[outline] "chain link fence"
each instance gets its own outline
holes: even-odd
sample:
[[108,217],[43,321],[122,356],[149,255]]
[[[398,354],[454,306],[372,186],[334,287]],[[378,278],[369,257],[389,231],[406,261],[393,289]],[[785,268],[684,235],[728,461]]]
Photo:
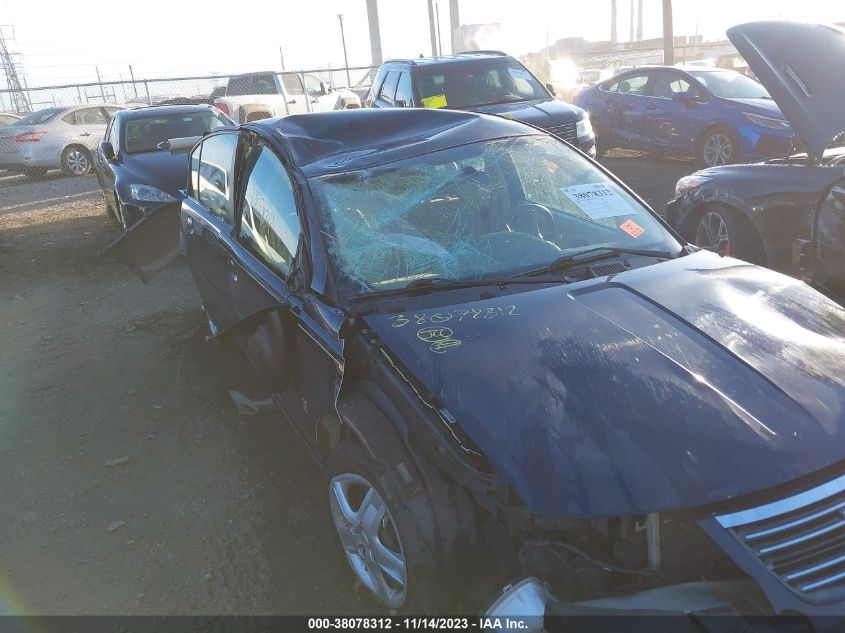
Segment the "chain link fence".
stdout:
[[[189,103],[211,103],[214,97],[223,95],[231,75],[216,75],[95,82],[29,88],[23,89],[23,100],[15,99],[15,94],[9,89],[0,89],[0,112],[17,112],[15,104],[24,101],[30,112],[46,108],[108,103],[150,105]],[[349,89],[363,100],[375,75],[376,67],[363,66],[359,67],[289,71],[268,71],[268,74],[277,74],[283,77],[294,96],[306,94],[306,88],[321,82],[333,90]],[[309,100],[303,100],[301,106],[290,113],[309,111]]]

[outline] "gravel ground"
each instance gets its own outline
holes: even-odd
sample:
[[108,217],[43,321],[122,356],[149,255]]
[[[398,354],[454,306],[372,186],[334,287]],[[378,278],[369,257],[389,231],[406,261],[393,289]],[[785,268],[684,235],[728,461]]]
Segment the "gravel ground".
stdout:
[[[52,174],[42,182],[0,173],[0,476],[4,490],[0,534],[0,613],[75,614],[347,614],[366,610],[330,527],[324,480],[293,432],[273,416],[239,418],[226,393],[226,369],[208,344],[197,293],[186,268],[178,263],[146,286],[111,258],[96,256],[119,232],[105,212],[95,176],[73,179]],[[661,213],[677,178],[694,170],[692,163],[616,152],[604,161]]]

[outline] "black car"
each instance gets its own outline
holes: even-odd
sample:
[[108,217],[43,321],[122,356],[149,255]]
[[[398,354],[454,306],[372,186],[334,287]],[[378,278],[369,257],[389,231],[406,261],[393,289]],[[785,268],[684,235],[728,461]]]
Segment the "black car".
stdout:
[[596,151],[595,138],[588,114],[579,107],[557,100],[525,66],[512,57],[500,51],[474,51],[455,55],[430,58],[390,60],[380,65],[364,107],[388,108],[393,107],[414,107],[459,109],[498,115],[524,122],[548,130],[594,157]]
[[[177,105],[141,108],[118,112],[110,121],[103,140],[99,146],[94,164],[107,211],[127,232],[142,218],[164,206],[170,205],[178,211],[186,183],[185,174],[188,167],[188,152],[204,134],[217,128],[236,124],[210,105]],[[119,239],[111,248],[121,248]],[[136,268],[136,272],[144,276],[142,269]]]
[[845,62],[845,33],[836,27],[764,21],[732,28],[727,34],[792,124],[797,136],[795,146],[804,150],[762,163],[716,167],[703,170],[679,180],[667,210],[667,218],[682,235],[700,246],[803,277],[827,293],[845,302],[845,148],[835,146],[835,138],[845,130],[845,74],[831,71],[820,60],[835,66]]
[[187,194],[180,213],[165,207],[136,225],[153,224],[158,215],[174,215],[179,231],[131,231],[124,240],[134,259],[159,256],[150,241],[177,250],[181,238],[215,341],[240,351],[253,370],[250,381],[272,399],[326,472],[326,520],[332,521],[349,564],[362,585],[386,607],[412,613],[477,609],[507,584],[511,587],[491,611],[500,614],[515,602],[534,613],[580,609],[845,614],[845,309],[796,279],[689,246],[623,184],[584,154],[538,129],[498,117],[449,110],[363,109],[264,120],[209,134],[192,151]]

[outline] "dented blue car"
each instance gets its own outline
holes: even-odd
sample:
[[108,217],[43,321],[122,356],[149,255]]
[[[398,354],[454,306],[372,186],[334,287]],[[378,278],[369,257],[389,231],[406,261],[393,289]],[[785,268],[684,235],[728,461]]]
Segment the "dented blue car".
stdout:
[[299,115],[212,132],[193,148],[182,211],[164,222],[151,215],[134,226],[123,241],[134,267],[157,266],[166,250],[183,250],[203,300],[212,338],[249,361],[253,399],[271,398],[283,420],[295,428],[326,474],[326,513],[355,577],[377,602],[396,612],[476,611],[566,614],[587,608],[607,612],[843,614],[845,604],[845,309],[796,279],[689,245],[610,172],[562,141],[526,124],[485,115],[445,110],[387,109]]

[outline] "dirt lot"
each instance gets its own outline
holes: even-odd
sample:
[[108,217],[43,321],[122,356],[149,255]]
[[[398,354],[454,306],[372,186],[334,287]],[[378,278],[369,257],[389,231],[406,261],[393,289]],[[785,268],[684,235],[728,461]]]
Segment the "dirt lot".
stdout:
[[[226,393],[226,371],[204,339],[205,329],[196,292],[187,269],[179,263],[146,286],[118,263],[96,254],[117,235],[117,228],[105,214],[96,179],[51,177],[39,182],[0,174],[0,476],[4,490],[0,528],[0,613],[79,614],[223,614],[350,613],[364,610],[329,522],[324,481],[294,434],[273,416],[239,418]],[[695,169],[691,163],[617,154],[605,162],[660,212],[677,178]]]

